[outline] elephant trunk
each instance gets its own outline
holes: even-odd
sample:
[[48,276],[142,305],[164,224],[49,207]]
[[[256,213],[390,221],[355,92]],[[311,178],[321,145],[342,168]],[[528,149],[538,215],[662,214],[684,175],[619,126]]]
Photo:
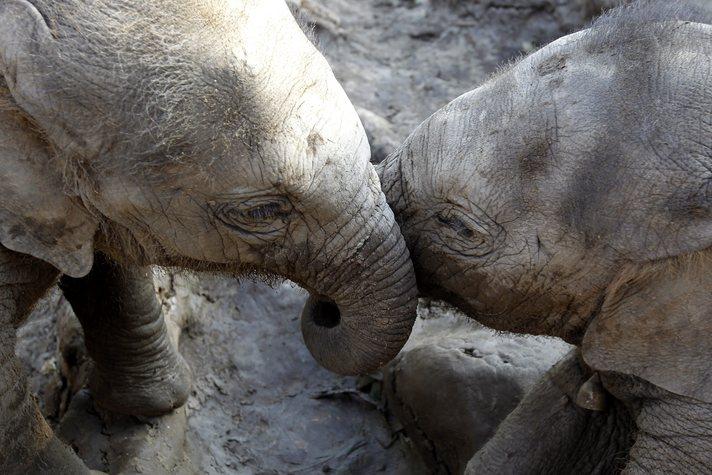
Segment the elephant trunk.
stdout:
[[417,290],[413,268],[407,248],[391,211],[385,203],[385,198],[381,193],[381,203],[378,207],[377,222],[358,249],[348,258],[336,265],[336,274],[331,274],[333,285],[318,290],[329,298],[311,295],[302,313],[302,331],[306,345],[314,357],[321,365],[334,372],[347,375],[363,374],[373,372],[394,358],[407,341],[416,317],[417,303]]

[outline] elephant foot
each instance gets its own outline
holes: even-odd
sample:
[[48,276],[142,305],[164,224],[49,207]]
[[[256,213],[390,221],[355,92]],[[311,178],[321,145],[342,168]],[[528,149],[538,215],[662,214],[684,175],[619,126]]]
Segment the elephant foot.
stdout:
[[188,439],[188,422],[185,408],[180,408],[167,415],[155,418],[139,418],[114,414],[98,413],[92,409],[94,404],[88,390],[84,389],[73,398],[65,416],[62,420],[58,429],[58,436],[72,446],[77,448],[77,453],[89,467],[113,474],[189,474],[202,473],[200,455],[194,452]]
[[166,414],[183,405],[187,401],[192,385],[192,374],[188,365],[180,354],[173,350],[171,357],[164,355],[164,360],[159,364],[122,371],[118,370],[108,371],[95,367],[89,382],[89,386],[95,403],[102,409],[112,412],[127,415],[152,417]]
[[78,456],[54,435],[49,441],[36,455],[28,468],[22,472],[31,475],[47,475],[51,474],[76,475],[87,475],[91,473],[102,473],[89,470],[84,464]]

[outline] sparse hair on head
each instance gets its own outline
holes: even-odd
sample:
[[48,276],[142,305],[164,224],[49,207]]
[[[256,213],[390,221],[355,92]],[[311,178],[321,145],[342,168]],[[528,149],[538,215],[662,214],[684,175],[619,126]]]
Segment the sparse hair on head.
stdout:
[[[634,38],[642,39],[659,37],[665,29],[675,28],[678,22],[690,22],[712,24],[712,0],[709,1],[709,6],[702,6],[701,2],[708,0],[619,0],[617,5],[610,9],[606,10],[586,27],[588,31],[584,39],[586,50],[591,51],[609,50],[620,46]],[[491,81],[501,77],[530,55],[522,53],[502,63],[486,80]],[[655,30],[650,28],[650,24],[658,24]]]
[[660,28],[674,28],[676,22],[690,22],[712,24],[712,1],[708,7],[703,7],[700,1],[689,0],[638,0],[631,2],[621,1],[618,7],[608,10],[592,22],[590,29],[591,33],[587,37],[587,49],[592,50],[599,50],[617,46],[621,44],[630,38],[641,37],[649,37],[662,34],[659,30],[654,31],[650,28],[650,24],[658,24]]
[[[252,95],[246,88],[260,83],[247,68],[230,68],[228,54],[212,62],[213,56],[221,54],[219,41],[227,41],[220,31],[235,31],[239,26],[239,12],[232,18],[211,18],[213,4],[220,4],[220,0],[157,0],[146,2],[135,0],[63,0],[32,0],[57,37],[55,54],[37,59],[44,62],[49,75],[46,83],[53,95],[83,108],[86,113],[83,134],[113,138],[111,143],[102,144],[102,150],[92,151],[96,156],[81,157],[100,173],[119,165],[123,172],[138,174],[148,179],[178,168],[172,166],[179,162],[186,171],[186,163],[194,156],[220,156],[237,139],[249,142],[254,129],[246,118],[257,115],[249,101],[239,100]],[[123,162],[101,160],[108,150],[121,150]],[[69,162],[78,157],[66,157]],[[230,45],[225,43],[225,53]]]

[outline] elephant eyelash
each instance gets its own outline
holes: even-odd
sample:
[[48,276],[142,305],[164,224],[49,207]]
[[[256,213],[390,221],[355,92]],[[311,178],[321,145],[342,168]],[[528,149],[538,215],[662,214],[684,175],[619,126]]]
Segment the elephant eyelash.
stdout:
[[444,217],[438,213],[437,219],[440,223],[454,230],[457,234],[466,239],[471,239],[475,237],[478,233],[469,228],[462,220],[455,216]]
[[270,202],[262,198],[255,204],[255,200],[248,200],[238,204],[233,202],[223,203],[209,203],[217,219],[226,226],[234,230],[246,233],[267,234],[283,229],[292,211],[292,205],[288,200],[281,197],[274,197]]
[[484,241],[489,234],[486,229],[471,220],[464,217],[459,217],[457,211],[449,210],[437,214],[436,219],[440,223],[456,233],[460,237],[464,239],[474,239],[479,238]]
[[287,214],[283,208],[279,203],[268,203],[266,204],[252,207],[243,212],[244,216],[249,219],[257,221],[275,218]]

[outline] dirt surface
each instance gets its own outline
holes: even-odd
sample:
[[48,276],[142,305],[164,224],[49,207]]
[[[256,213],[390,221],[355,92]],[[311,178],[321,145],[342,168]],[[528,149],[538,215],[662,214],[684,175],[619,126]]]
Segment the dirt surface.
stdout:
[[[56,292],[49,296],[21,330],[18,352],[30,372],[31,383],[46,414],[55,425],[64,412],[63,434],[93,467],[113,472],[142,473],[167,473],[177,469],[184,473],[363,473],[416,474],[430,471],[415,454],[402,424],[385,414],[381,405],[382,378],[339,378],[316,366],[301,341],[298,318],[306,294],[287,283],[271,288],[263,284],[204,276],[197,279],[164,275],[158,281],[170,319],[184,328],[180,347],[195,372],[195,389],[185,409],[160,420],[119,419],[97,414],[85,392],[69,400],[82,374],[66,375],[82,361],[75,345],[64,345],[64,358],[57,354],[56,321],[71,322],[71,310]],[[605,0],[295,0],[291,3],[314,29],[321,48],[361,114],[373,145],[375,162],[385,157],[427,116],[457,96],[478,85],[501,64],[580,26],[609,2]],[[537,350],[527,358],[536,363],[537,372],[555,360],[563,347],[538,343]],[[478,334],[486,346],[502,338],[479,328]],[[449,310],[439,310],[429,318],[454,318]],[[60,367],[65,364],[65,377],[60,377]],[[436,338],[450,338],[442,330]]]
[[[74,319],[66,302],[56,292],[40,304],[21,332],[18,353],[29,368],[34,392],[39,393],[41,406],[64,440],[72,445],[92,468],[114,473],[379,473],[410,474],[427,473],[404,439],[391,431],[380,406],[380,378],[344,378],[329,373],[314,362],[300,338],[299,316],[307,294],[289,282],[272,287],[260,283],[207,276],[191,277],[159,274],[156,281],[168,321],[184,326],[179,347],[195,372],[194,389],[186,407],[164,418],[142,419],[103,414],[96,411],[86,390],[71,396],[70,381],[59,370],[67,361],[59,355],[56,330],[58,320]],[[59,343],[72,358],[70,365],[83,360],[82,349],[66,350],[77,343],[73,325],[64,323]],[[60,424],[57,415],[64,414]]]
[[236,287],[235,282],[218,279],[202,279],[191,288],[178,280],[176,306],[191,313],[190,322],[185,330],[181,350],[196,371],[196,389],[188,404],[190,433],[193,444],[203,448],[205,461],[215,472],[244,473],[378,473],[417,473],[422,471],[413,464],[405,446],[394,439],[378,406],[380,384],[370,379],[343,378],[332,374],[316,365],[303,344],[300,333],[299,316],[307,295],[287,282],[272,289],[262,284],[246,282]]
[[614,0],[290,0],[307,22],[314,26],[319,45],[354,104],[361,109],[365,126],[370,133],[375,161],[380,161],[399,144],[428,116],[458,96],[478,86],[502,65],[585,25],[605,8],[614,5]]

